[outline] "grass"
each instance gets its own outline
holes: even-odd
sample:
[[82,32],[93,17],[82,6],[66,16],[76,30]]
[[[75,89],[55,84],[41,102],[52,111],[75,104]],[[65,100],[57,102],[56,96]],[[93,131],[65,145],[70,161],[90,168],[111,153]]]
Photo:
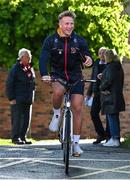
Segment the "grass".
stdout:
[[[0,138],[0,146],[10,146],[14,145],[15,147],[15,144],[13,144],[11,139],[6,139]],[[35,143],[37,141],[33,139],[26,139],[32,141],[32,143]]]
[[[0,146],[16,146],[16,145],[12,143],[11,139],[6,139],[0,138]],[[124,139],[121,143],[121,147],[128,148],[130,148],[130,135],[125,137],[124,138]],[[35,139],[29,138],[28,140],[32,141],[33,144],[41,140],[37,140]]]
[[125,137],[123,143],[122,141],[122,146],[128,148],[130,148],[130,135],[129,135]]

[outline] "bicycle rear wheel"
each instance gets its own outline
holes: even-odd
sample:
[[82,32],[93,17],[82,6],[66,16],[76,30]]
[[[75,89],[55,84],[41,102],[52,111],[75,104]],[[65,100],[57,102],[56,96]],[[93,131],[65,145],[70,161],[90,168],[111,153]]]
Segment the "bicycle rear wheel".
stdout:
[[67,110],[65,116],[65,134],[63,146],[64,159],[65,167],[65,173],[68,174],[69,165],[69,161],[70,147],[71,138],[70,137],[70,126],[71,118],[71,114],[69,110]]

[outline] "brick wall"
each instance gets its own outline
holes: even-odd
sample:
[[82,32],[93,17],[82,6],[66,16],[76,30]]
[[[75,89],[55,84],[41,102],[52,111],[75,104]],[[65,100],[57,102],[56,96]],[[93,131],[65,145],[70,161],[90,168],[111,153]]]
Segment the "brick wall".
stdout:
[[[52,112],[52,106],[51,101],[52,91],[51,86],[47,85],[43,85],[43,84],[40,79],[39,72],[36,72],[36,91],[35,102],[33,105],[32,119],[29,132],[29,135],[34,138],[39,139],[46,139],[53,138],[51,139],[57,138],[57,133],[51,133],[48,129],[48,125],[53,113]],[[11,134],[11,129],[10,110],[9,103],[5,95],[5,81],[7,77],[7,71],[3,69],[0,69],[0,137],[3,138],[10,138]],[[121,123],[121,135],[124,136],[128,134],[130,134],[130,77],[130,61],[127,60],[123,62],[123,66],[125,74],[124,94],[126,103],[126,111],[121,113],[120,115]],[[82,132],[81,137],[84,138],[92,138],[96,137],[96,134],[89,114],[90,110],[88,107],[83,106],[82,125]],[[90,77],[91,71],[92,70],[85,70],[84,73],[87,78]],[[105,120],[104,116],[101,117],[105,127]],[[86,84],[86,90],[88,85],[89,84]]]

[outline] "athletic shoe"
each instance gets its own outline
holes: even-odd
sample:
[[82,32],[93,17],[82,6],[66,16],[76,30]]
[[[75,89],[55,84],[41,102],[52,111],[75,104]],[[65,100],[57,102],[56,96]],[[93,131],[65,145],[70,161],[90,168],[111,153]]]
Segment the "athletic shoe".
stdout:
[[80,155],[81,153],[82,155],[83,151],[80,147],[78,143],[74,143],[73,146],[73,152],[72,156],[77,157],[81,156]]
[[106,143],[103,143],[103,146],[108,147],[116,147],[120,146],[120,143],[118,139],[114,139],[113,138],[109,139]]
[[55,115],[54,113],[51,123],[50,121],[49,130],[53,132],[57,132],[59,128],[60,116],[61,115]]

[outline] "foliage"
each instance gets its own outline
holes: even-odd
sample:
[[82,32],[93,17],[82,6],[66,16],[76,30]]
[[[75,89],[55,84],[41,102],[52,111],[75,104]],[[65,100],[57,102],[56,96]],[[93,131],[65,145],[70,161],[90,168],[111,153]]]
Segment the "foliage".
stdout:
[[56,28],[57,24],[57,18],[58,14],[64,10],[68,9],[72,10],[76,13],[77,17],[76,24],[76,32],[84,36],[88,43],[93,57],[96,58],[96,54],[98,50],[101,46],[105,46],[109,48],[115,48],[120,56],[129,56],[128,46],[127,42],[129,25],[129,20],[128,15],[125,14],[121,16],[121,12],[123,11],[123,5],[121,0],[57,0],[0,0],[0,38],[0,42],[1,46],[0,51],[0,66],[11,67],[16,60],[18,50],[23,47],[30,49],[33,55],[33,60],[36,68],[38,68],[38,61],[41,50],[43,39],[48,35],[54,32]]
[[[129,22],[127,22],[127,15],[121,17],[121,13],[123,9],[123,7],[116,1],[110,0],[106,1],[100,0],[96,0],[98,1],[90,1],[87,6],[86,4],[86,0],[82,5],[83,6],[78,6],[78,4],[75,4],[75,11],[77,11],[78,16],[82,17],[81,23],[80,24],[82,25],[77,24],[80,30],[82,27],[82,31],[81,31],[86,38],[91,44],[90,43],[91,50],[94,54],[98,51],[99,47],[104,46],[109,47],[107,48],[112,48],[116,49],[118,53],[122,56],[128,56],[129,54],[127,41],[128,37],[128,28]],[[82,23],[83,24],[85,25],[83,27]]]
[[122,146],[125,147],[126,147],[130,148],[130,135],[128,135],[124,138],[124,142],[122,142]]

